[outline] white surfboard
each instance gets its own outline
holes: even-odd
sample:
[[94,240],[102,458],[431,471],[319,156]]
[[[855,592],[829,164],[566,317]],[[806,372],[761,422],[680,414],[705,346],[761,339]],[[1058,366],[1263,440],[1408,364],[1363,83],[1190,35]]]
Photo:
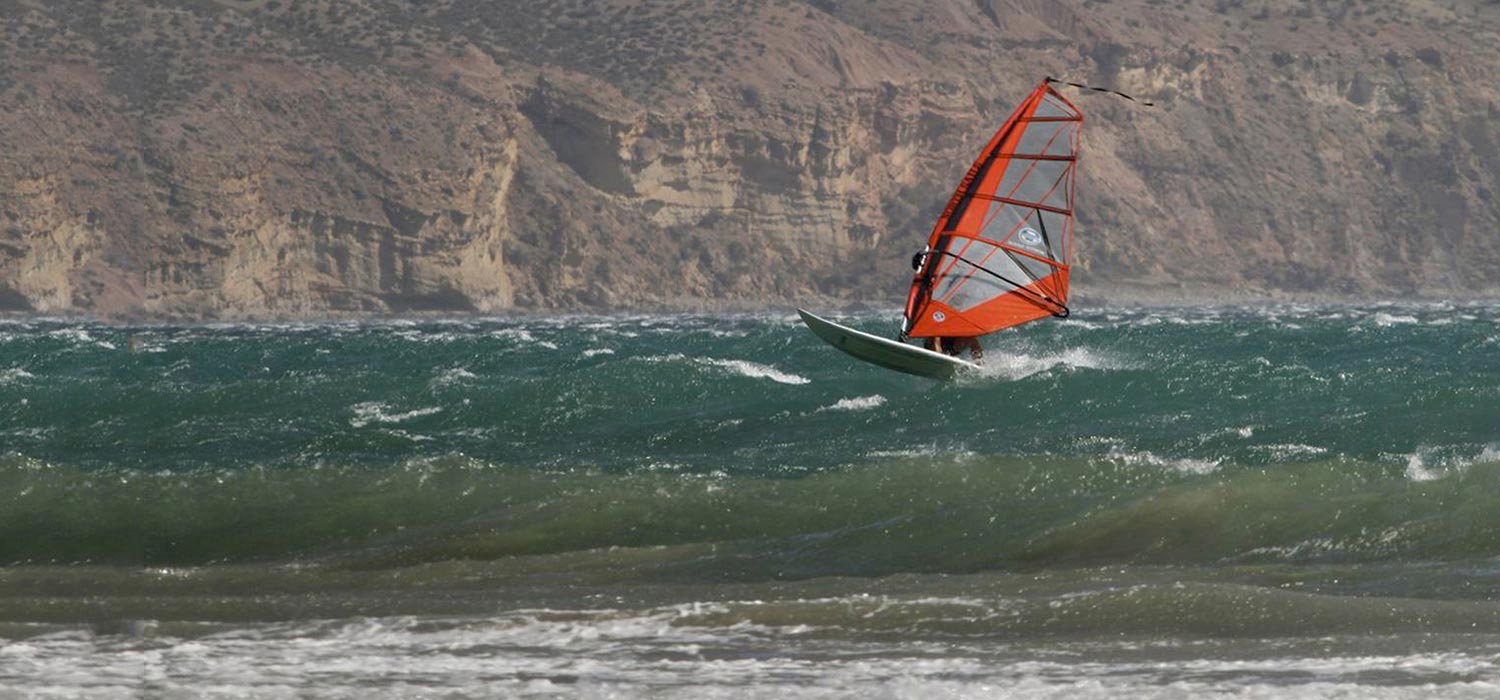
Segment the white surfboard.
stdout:
[[905,343],[853,329],[820,317],[800,308],[798,312],[806,325],[819,337],[834,347],[858,359],[892,370],[935,379],[951,379],[961,371],[979,369],[974,363]]

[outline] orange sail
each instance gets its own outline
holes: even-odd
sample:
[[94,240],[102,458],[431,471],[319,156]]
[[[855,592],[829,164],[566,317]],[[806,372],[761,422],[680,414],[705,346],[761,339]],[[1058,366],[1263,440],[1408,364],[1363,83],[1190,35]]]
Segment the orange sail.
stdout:
[[1027,97],[992,138],[959,185],[929,237],[926,249],[914,260],[916,271],[906,307],[902,333],[907,337],[978,336],[1049,316],[1066,316],[1073,224],[1073,203],[1076,157],[1083,118],[1079,110],[1044,81]]

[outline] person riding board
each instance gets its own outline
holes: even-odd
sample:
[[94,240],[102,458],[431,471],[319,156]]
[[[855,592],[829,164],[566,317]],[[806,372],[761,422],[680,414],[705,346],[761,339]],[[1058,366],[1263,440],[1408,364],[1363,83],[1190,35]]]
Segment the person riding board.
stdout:
[[946,354],[950,356],[958,357],[967,351],[972,361],[979,362],[983,356],[983,349],[977,336],[953,336],[951,337],[930,337],[925,339],[924,346],[929,350]]
[[[968,351],[971,361],[980,362],[983,356],[983,349],[979,342],[978,337],[972,336],[951,336],[949,337],[929,337],[924,339],[924,346],[927,350],[941,353],[951,356],[957,357]],[[927,255],[927,251],[921,251],[912,256],[911,265],[914,270],[919,270]]]

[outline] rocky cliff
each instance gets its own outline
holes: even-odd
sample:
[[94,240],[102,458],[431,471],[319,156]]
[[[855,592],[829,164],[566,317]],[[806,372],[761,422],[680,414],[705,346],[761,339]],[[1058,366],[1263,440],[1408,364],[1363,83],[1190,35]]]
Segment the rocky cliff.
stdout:
[[905,265],[978,147],[1038,78],[1055,74],[1150,97],[1153,109],[1102,96],[1077,97],[1087,116],[1080,176],[1077,289],[1085,293],[1195,298],[1249,295],[1428,296],[1494,294],[1500,264],[1500,26],[1500,3],[1493,1],[1222,0],[1200,3],[1153,0],[548,0],[0,0],[0,309],[129,317],[302,317],[357,312],[444,312],[898,301],[908,278]]

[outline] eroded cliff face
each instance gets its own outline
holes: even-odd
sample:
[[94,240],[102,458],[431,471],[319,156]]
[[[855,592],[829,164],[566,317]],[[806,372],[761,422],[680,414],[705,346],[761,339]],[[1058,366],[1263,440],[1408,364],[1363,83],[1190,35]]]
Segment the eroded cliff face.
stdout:
[[9,89],[13,99],[1,125],[8,142],[0,200],[6,224],[2,303],[10,309],[134,316],[306,316],[332,312],[499,311],[513,305],[503,252],[509,233],[509,205],[521,147],[507,125],[481,104],[463,104],[453,94],[414,83],[395,95],[385,80],[362,77],[336,66],[308,67],[273,61],[226,62],[212,84],[187,94],[171,106],[135,101],[111,88],[112,76],[94,66],[42,66]]
[[725,3],[372,1],[0,2],[0,309],[126,317],[306,317],[345,313],[742,306],[801,302],[893,304],[905,292],[906,264],[980,144],[1042,75],[1062,75],[1155,99],[1153,109],[1086,93],[1075,100],[1087,114],[1079,188],[1077,289],[1098,296],[1165,295],[1188,299],[1296,293],[1379,296],[1495,293],[1500,257],[1500,91],[1488,79],[1500,66],[1500,7],[1495,3],[1234,2],[1175,7],[1143,2],[745,0]]

